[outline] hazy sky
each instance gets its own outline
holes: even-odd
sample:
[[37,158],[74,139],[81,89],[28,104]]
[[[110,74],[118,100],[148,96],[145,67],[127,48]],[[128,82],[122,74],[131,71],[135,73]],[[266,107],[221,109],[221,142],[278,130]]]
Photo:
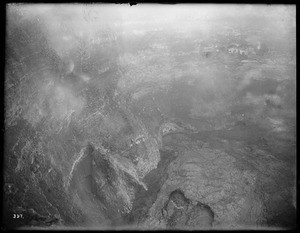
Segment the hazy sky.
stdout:
[[[175,5],[161,4],[140,4],[133,6],[131,6],[124,4],[48,4],[23,4],[17,6],[22,9],[24,17],[45,16],[49,16],[64,19],[84,18],[86,20],[93,21],[108,21],[113,19],[132,20],[142,19],[146,20],[153,17],[178,19],[195,17],[200,18],[221,18],[225,16],[231,16],[237,18],[251,16],[263,16],[281,20],[290,20],[290,18],[295,18],[296,11],[294,5],[262,5],[224,4],[220,5],[214,4],[179,4]],[[8,5],[11,6],[16,6],[16,5]]]
[[59,55],[64,50],[72,49],[80,37],[83,40],[90,40],[95,36],[99,29],[115,27],[117,32],[130,32],[137,29],[144,30],[155,27],[161,27],[172,31],[174,27],[185,30],[193,30],[201,27],[210,31],[214,23],[221,27],[227,24],[231,25],[235,24],[241,28],[246,28],[256,26],[259,28],[271,31],[270,35],[276,38],[291,32],[289,28],[295,28],[295,17],[296,11],[294,5],[258,5],[224,4],[220,5],[214,4],[179,4],[175,5],[161,4],[141,4],[130,6],[127,4],[8,4],[8,15],[11,9],[18,10],[24,19],[37,19],[42,20],[45,26],[43,29],[50,43]]

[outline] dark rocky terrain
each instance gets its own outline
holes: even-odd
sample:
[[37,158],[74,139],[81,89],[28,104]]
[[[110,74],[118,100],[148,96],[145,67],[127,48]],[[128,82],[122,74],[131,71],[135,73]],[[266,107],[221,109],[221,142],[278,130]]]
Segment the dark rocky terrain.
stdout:
[[187,229],[191,229],[192,227],[199,228],[199,226],[205,228],[210,228],[214,220],[214,214],[209,206],[206,205],[199,202],[192,203],[190,200],[185,197],[183,192],[179,189],[170,193],[169,198],[162,210],[162,214],[164,218],[166,218],[168,228],[177,228],[181,229],[182,228],[187,227]]
[[296,64],[295,8],[291,6],[198,6],[193,8],[186,6],[141,6],[137,8],[124,6],[72,6],[58,5],[40,6],[11,4],[7,8],[5,99],[4,193],[3,228],[8,229],[145,229],[288,229],[296,227]]

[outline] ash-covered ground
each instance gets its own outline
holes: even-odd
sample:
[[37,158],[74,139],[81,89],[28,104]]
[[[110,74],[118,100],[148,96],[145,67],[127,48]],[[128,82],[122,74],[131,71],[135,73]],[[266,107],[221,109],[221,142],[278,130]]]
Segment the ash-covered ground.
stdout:
[[54,5],[9,4],[7,8],[5,95],[4,204],[3,220],[5,229],[169,229],[290,229],[296,227],[296,36],[295,7],[291,5],[133,5]]

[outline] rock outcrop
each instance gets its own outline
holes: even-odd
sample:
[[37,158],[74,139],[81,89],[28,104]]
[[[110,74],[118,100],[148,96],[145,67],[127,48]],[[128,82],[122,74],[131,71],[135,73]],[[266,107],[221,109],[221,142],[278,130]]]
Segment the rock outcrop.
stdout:
[[[208,144],[203,144],[196,146],[183,147],[176,160],[171,163],[168,169],[169,177],[164,184],[161,189],[157,199],[149,211],[149,215],[160,222],[157,227],[170,226],[173,218],[177,218],[182,219],[179,216],[188,216],[181,214],[182,210],[188,207],[189,200],[195,200],[195,207],[198,203],[202,203],[192,211],[196,211],[201,206],[209,206],[214,214],[213,228],[222,228],[260,225],[264,223],[264,206],[260,196],[257,193],[256,186],[258,173],[252,170],[242,170],[236,167],[237,159],[231,156],[224,151],[218,149],[214,149]],[[179,208],[173,205],[171,201],[168,202],[170,192],[179,188],[185,196],[179,194],[179,199],[183,204]],[[177,141],[178,144],[186,144],[181,137],[181,141]],[[160,212],[164,207],[169,214]],[[169,203],[166,208],[164,203]],[[175,215],[171,218],[172,214],[174,211]],[[164,216],[169,216],[166,220]],[[183,219],[188,217],[182,217],[183,222]]]
[[210,207],[201,203],[196,201],[194,202],[185,197],[184,193],[179,189],[178,189],[171,192],[168,200],[162,209],[162,213],[163,217],[167,223],[167,228],[178,229],[182,229],[186,228],[190,229],[194,228],[195,229],[200,229],[207,228],[211,227],[214,220],[214,214]]

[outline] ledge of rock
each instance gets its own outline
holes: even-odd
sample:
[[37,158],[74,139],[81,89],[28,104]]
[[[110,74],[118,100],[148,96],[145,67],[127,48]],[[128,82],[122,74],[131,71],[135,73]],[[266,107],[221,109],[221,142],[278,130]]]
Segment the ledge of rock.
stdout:
[[197,201],[191,201],[190,199],[186,198],[182,190],[177,189],[170,193],[169,198],[162,210],[162,214],[167,223],[167,227],[170,228],[180,229],[183,228],[194,228],[198,229],[205,228],[210,228],[214,220],[214,214],[209,206]]

